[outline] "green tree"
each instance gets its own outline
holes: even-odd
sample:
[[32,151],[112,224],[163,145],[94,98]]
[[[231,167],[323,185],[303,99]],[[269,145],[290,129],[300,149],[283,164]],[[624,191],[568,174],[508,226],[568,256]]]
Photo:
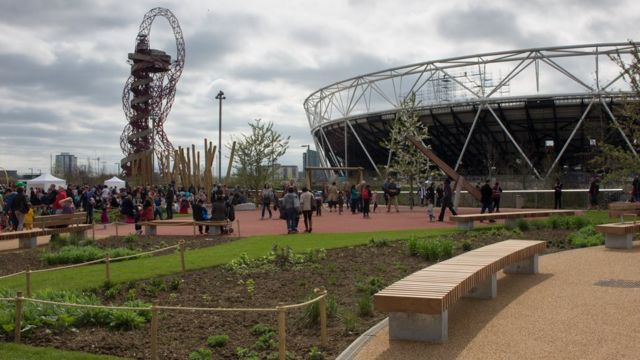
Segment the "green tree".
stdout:
[[387,170],[388,174],[394,173],[399,177],[409,182],[411,202],[409,207],[413,208],[413,193],[414,183],[422,178],[427,177],[429,165],[429,160],[412,144],[405,138],[410,135],[423,142],[428,138],[428,133],[426,125],[419,118],[415,93],[411,92],[402,102],[394,120],[391,124],[389,135],[387,139],[383,141],[382,145],[391,151],[392,156],[391,161]]
[[276,170],[274,166],[275,162],[287,151],[290,137],[285,138],[273,129],[273,122],[264,122],[260,119],[255,119],[253,123],[248,123],[252,132],[248,135],[243,134],[237,141],[236,147],[234,168],[239,182],[249,190],[255,190],[256,202],[260,188],[272,178]]
[[[630,59],[627,60],[619,53],[610,57],[620,68],[624,80],[629,85],[633,95],[624,98],[621,106],[616,107],[617,113],[617,120],[620,127],[629,140],[636,149],[640,140],[640,103],[637,98],[640,98],[640,50],[636,44],[629,42],[633,48]],[[640,174],[640,162],[637,157],[629,149],[627,144],[620,146],[608,144],[601,144],[590,162],[591,165],[605,171],[605,176],[603,180],[606,183],[618,182],[622,180],[626,179],[635,174]]]

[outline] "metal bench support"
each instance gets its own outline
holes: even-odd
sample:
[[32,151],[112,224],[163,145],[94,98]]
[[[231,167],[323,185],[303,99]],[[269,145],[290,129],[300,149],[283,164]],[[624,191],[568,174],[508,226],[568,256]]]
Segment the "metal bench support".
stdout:
[[468,231],[473,229],[474,225],[474,221],[472,220],[470,221],[465,222],[463,221],[458,221],[457,223],[457,227],[459,230]]
[[428,342],[443,342],[447,341],[448,335],[448,311],[446,310],[440,314],[423,314],[413,313],[393,312],[389,313],[389,336],[391,340],[404,340]]

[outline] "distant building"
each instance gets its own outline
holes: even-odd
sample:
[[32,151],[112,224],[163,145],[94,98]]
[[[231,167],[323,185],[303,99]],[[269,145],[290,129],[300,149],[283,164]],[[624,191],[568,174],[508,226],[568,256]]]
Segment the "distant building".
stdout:
[[77,158],[76,156],[66,152],[63,152],[55,156],[55,164],[54,171],[55,175],[59,176],[63,176],[73,174],[77,172]]
[[297,179],[298,177],[298,166],[294,165],[278,165],[277,176],[278,177],[283,180]]
[[303,171],[305,171],[308,166],[311,167],[319,167],[320,165],[320,159],[319,152],[314,150],[309,150],[303,153]]

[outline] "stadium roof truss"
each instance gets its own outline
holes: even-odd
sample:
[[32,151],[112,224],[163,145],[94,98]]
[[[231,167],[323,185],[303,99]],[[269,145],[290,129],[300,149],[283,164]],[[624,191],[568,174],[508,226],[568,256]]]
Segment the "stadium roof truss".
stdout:
[[[613,98],[622,99],[634,95],[624,80],[621,69],[612,58],[619,56],[623,59],[630,59],[640,43],[607,43],[526,49],[465,56],[425,62],[393,68],[351,78],[331,84],[311,94],[303,103],[315,143],[321,154],[321,159],[325,166],[329,166],[329,159],[335,164],[347,165],[347,131],[351,131],[375,171],[380,174],[378,167],[351,122],[373,114],[381,114],[383,118],[394,119],[394,110],[398,109],[403,99],[410,93],[416,93],[422,109],[429,112],[438,107],[469,106],[476,110],[470,127],[464,126],[460,131],[466,131],[464,143],[453,167],[457,170],[473,138],[483,120],[482,113],[489,113],[521,157],[538,178],[545,178],[550,176],[594,105],[599,105],[608,116],[630,150],[637,156],[636,150],[625,134],[606,100]],[[513,136],[506,118],[502,114],[502,104],[540,98],[550,98],[560,101],[578,98],[589,99],[576,124],[546,173],[537,169]],[[344,124],[344,158],[342,162],[332,148],[325,131],[327,125]]]

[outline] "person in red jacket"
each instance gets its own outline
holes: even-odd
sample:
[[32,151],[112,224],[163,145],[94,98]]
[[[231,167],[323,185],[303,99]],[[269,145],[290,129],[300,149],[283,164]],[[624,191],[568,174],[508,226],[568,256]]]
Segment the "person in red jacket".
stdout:
[[53,206],[52,206],[56,213],[57,214],[63,213],[62,212],[63,204],[61,204],[61,201],[67,198],[67,194],[63,186],[59,186],[58,193],[54,201]]

